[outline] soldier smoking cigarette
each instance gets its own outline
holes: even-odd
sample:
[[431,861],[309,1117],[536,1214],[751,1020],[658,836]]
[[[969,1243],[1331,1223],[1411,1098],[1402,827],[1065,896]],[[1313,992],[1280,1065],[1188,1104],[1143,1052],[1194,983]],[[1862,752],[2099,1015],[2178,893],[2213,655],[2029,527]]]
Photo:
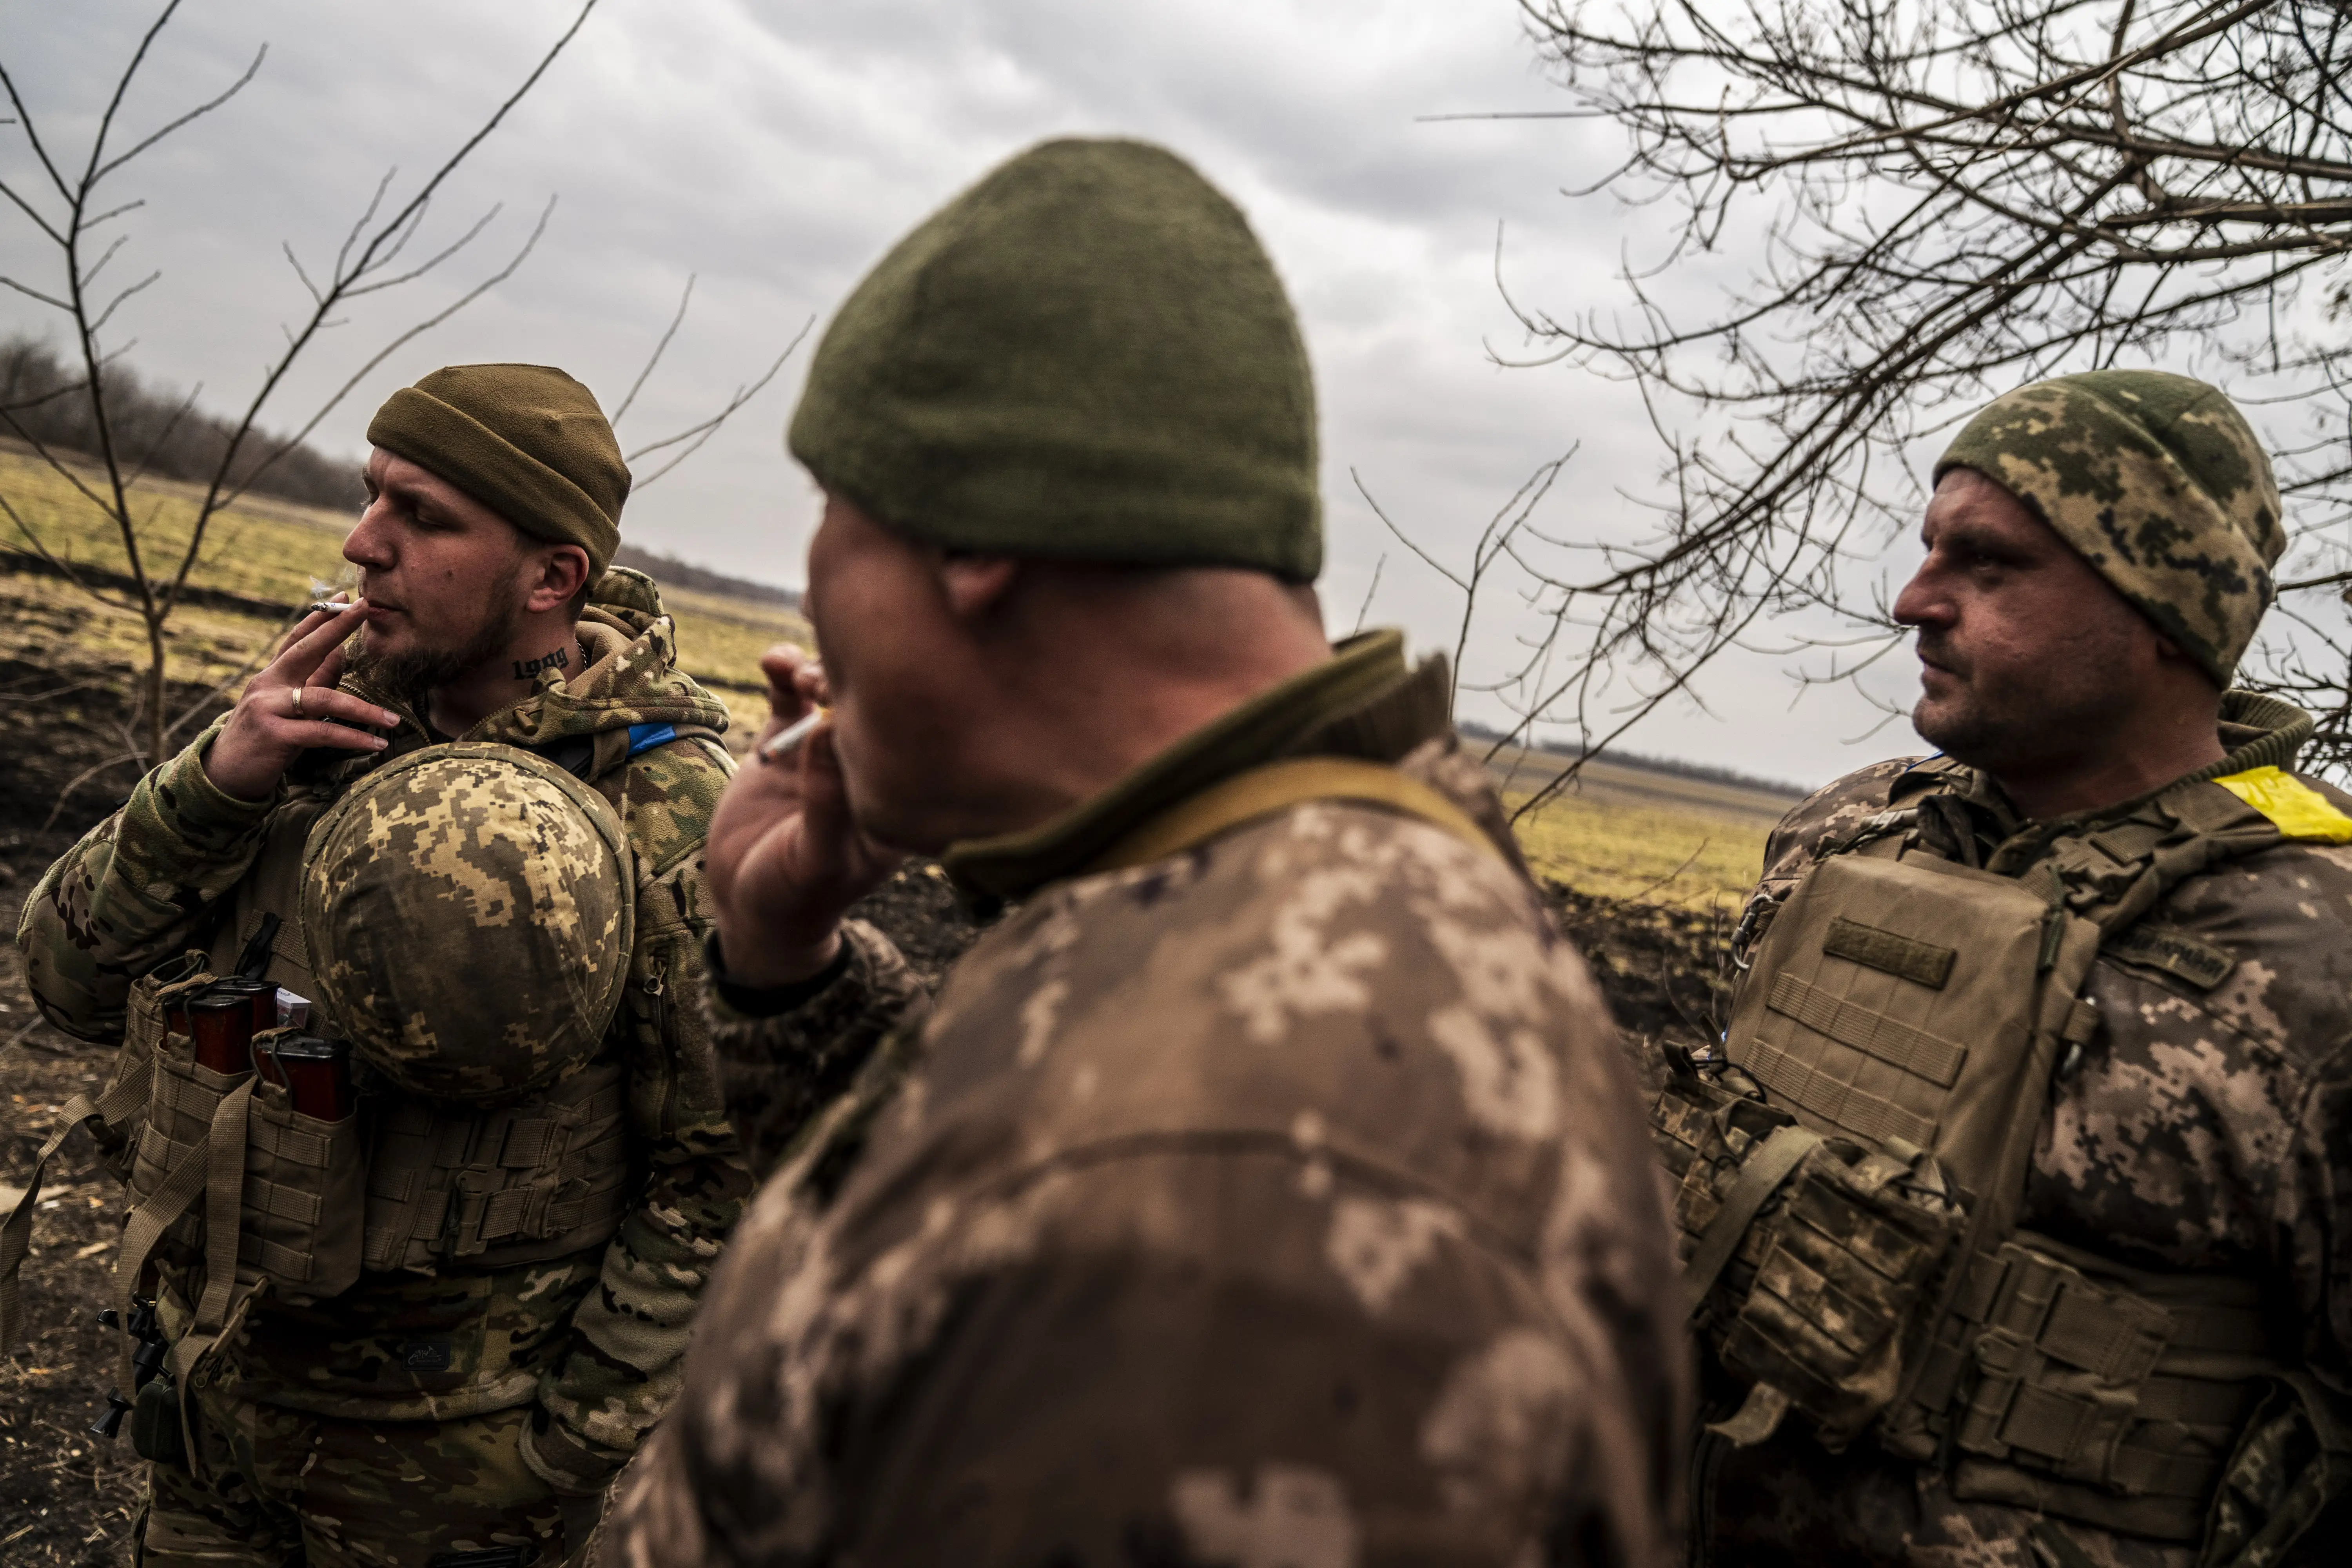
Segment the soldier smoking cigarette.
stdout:
[[819,706],[759,746],[759,758],[763,763],[778,762],[788,756],[801,745],[829,715],[830,709]]

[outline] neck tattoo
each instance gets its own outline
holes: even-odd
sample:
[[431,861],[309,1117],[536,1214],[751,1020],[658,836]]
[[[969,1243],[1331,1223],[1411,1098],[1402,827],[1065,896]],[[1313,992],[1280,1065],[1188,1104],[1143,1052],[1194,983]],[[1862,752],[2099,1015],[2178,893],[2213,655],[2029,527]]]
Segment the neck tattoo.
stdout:
[[551,668],[560,670],[567,668],[570,661],[568,648],[561,647],[534,659],[511,661],[514,675],[517,679],[528,679],[541,670]]

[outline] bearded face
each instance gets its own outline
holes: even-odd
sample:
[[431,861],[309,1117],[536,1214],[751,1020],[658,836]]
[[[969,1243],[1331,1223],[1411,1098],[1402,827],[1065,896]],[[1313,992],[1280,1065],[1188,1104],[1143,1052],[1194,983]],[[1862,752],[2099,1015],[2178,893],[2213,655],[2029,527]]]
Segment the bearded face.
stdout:
[[526,605],[525,565],[530,542],[501,516],[420,466],[378,449],[364,473],[372,500],[345,542],[343,555],[361,570],[359,591],[369,605],[352,648],[352,668],[387,697],[413,704],[427,693],[503,657],[517,634]]
[[1953,469],[1939,482],[1922,529],[1929,555],[1895,605],[1895,619],[1916,627],[1923,692],[1912,714],[1919,736],[1955,758],[1999,776],[2047,770],[2114,743],[2156,663],[2161,640],[2154,627],[2051,528],[2000,486],[1969,469]]

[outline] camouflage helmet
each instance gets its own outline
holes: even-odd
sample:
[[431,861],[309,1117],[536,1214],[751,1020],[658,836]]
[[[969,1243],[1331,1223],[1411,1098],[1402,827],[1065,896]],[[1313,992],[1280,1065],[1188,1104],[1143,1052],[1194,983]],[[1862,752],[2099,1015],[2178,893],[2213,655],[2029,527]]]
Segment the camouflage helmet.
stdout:
[[303,937],[327,1018],[352,1042],[355,1056],[402,1090],[428,1097],[498,1102],[542,1090],[589,1063],[619,1005],[634,943],[634,881],[630,852],[616,814],[600,795],[544,757],[506,745],[462,743],[430,747],[402,757],[362,777],[321,818],[308,837],[298,906]]

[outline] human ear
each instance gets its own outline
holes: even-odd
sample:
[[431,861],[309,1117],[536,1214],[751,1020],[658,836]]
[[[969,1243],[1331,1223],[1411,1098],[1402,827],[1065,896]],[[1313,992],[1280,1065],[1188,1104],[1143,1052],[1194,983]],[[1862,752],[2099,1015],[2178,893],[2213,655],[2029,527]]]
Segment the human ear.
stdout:
[[937,570],[950,610],[960,619],[971,620],[986,614],[1003,599],[1018,575],[1020,563],[1013,557],[951,554],[941,557]]
[[591,564],[584,550],[575,545],[561,544],[544,548],[541,553],[540,567],[524,605],[528,612],[537,615],[570,603],[588,582]]

